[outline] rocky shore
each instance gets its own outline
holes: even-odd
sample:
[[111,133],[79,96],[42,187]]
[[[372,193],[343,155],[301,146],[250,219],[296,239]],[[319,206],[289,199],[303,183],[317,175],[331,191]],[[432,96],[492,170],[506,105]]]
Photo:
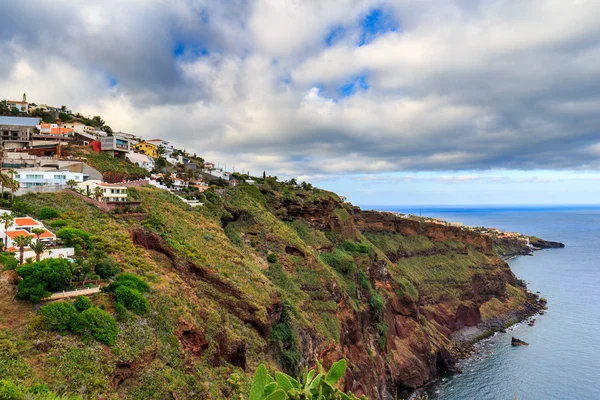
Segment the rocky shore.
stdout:
[[559,248],[564,248],[565,244],[558,242],[545,240],[532,236],[528,237],[528,242],[517,238],[493,238],[493,245],[496,251],[501,255],[503,259],[507,260],[517,256],[528,256],[533,255],[535,251],[546,249]]

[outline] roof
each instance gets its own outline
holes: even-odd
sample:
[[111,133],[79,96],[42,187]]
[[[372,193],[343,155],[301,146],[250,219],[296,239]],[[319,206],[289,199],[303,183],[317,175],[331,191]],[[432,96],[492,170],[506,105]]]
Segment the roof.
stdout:
[[28,104],[28,102],[21,101],[15,100],[7,100],[8,103],[13,103],[24,104]]
[[40,240],[41,239],[53,238],[52,239],[56,238],[55,234],[46,229],[44,229],[44,234],[43,232],[40,236]]
[[40,225],[37,221],[29,217],[19,217],[14,220],[15,225],[20,226],[36,226]]
[[150,158],[146,155],[138,153],[128,153],[127,155],[126,153],[126,158],[132,160],[142,162],[150,162]]
[[17,237],[22,236],[30,236],[34,237],[30,233],[24,230],[15,230],[13,231],[7,231],[6,234],[9,237],[13,240]]
[[0,117],[0,125],[23,126],[34,127],[39,124],[40,118],[26,117],[1,116]]

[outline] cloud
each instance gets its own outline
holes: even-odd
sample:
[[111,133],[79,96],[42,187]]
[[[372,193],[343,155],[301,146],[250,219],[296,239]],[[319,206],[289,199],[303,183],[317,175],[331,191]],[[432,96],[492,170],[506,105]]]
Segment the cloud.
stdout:
[[[535,170],[599,170],[600,49],[599,2],[592,0],[511,2],[450,0],[446,1],[295,1],[127,1],[107,0],[94,3],[60,0],[51,3],[35,0],[0,5],[4,23],[0,27],[0,97],[18,97],[25,91],[31,101],[68,106],[85,114],[100,114],[117,130],[170,140],[180,147],[235,168],[292,176],[328,176],[420,171]],[[468,172],[463,179],[477,180]]]

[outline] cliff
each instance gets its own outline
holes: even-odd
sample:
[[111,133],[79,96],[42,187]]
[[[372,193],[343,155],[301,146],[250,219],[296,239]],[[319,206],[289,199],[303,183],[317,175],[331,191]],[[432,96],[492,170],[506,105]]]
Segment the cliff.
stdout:
[[[266,362],[271,370],[284,370],[292,374],[322,358],[327,366],[345,356],[349,366],[342,388],[373,399],[391,399],[425,383],[452,366],[465,349],[456,336],[466,328],[500,329],[505,322],[532,312],[541,306],[533,295],[528,294],[496,252],[491,238],[459,228],[418,222],[375,211],[364,211],[343,203],[332,193],[289,186],[265,187],[241,186],[216,194],[209,191],[203,208],[191,209],[169,193],[153,188],[129,188],[129,196],[142,202],[146,215],[110,216],[68,193],[27,195],[24,200],[31,204],[33,216],[46,206],[56,207],[67,226],[85,229],[93,235],[96,251],[103,251],[118,261],[124,270],[142,275],[151,285],[149,315],[119,322],[116,346],[108,347],[48,331],[42,326],[31,305],[0,296],[0,345],[8,339],[19,345],[9,346],[11,365],[5,375],[25,388],[43,383],[58,393],[80,393],[87,398],[232,398],[249,388],[249,378],[259,363]],[[95,296],[93,302],[113,312],[108,292]],[[5,354],[0,347],[0,366]]]

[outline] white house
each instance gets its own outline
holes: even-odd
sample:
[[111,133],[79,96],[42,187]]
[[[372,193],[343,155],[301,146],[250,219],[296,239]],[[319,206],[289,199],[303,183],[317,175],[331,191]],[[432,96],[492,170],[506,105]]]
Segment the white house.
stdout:
[[22,188],[27,188],[43,186],[65,185],[68,181],[73,180],[78,183],[84,182],[89,177],[87,174],[72,172],[65,170],[60,171],[53,168],[25,168],[23,169],[18,169],[14,177],[15,180],[19,182]]
[[[42,229],[45,231],[39,236],[39,240],[45,242],[53,242],[57,239],[53,233],[46,229],[42,223],[30,217],[16,217],[11,225],[6,231],[3,224],[0,224],[0,241],[4,247],[4,241],[6,238],[6,244],[5,248],[10,251],[14,251],[18,250],[14,243],[14,239],[19,236],[31,236],[34,243],[37,241],[37,235],[31,232],[34,228]],[[11,212],[7,210],[0,210],[0,214],[9,213]]]
[[136,164],[141,167],[146,169],[146,170],[150,171],[155,168],[155,164],[154,159],[144,154],[131,152],[126,154],[125,158],[132,163]]
[[94,197],[95,189],[97,187],[101,188],[103,196],[100,200],[106,202],[123,202],[127,201],[127,187],[116,184],[112,184],[104,182],[97,180],[89,180],[78,184],[78,188],[90,194],[89,197]]

